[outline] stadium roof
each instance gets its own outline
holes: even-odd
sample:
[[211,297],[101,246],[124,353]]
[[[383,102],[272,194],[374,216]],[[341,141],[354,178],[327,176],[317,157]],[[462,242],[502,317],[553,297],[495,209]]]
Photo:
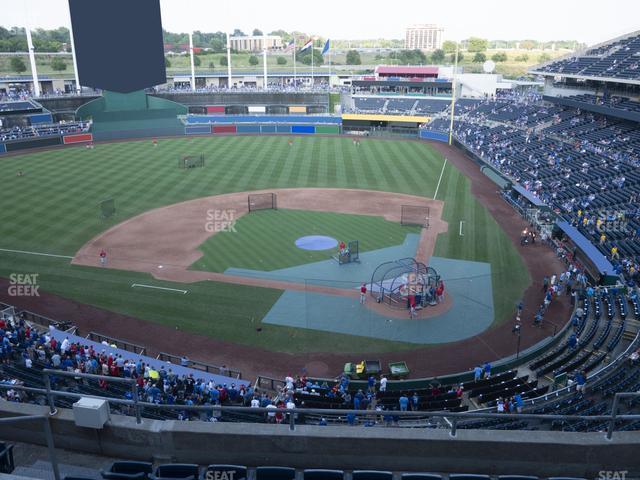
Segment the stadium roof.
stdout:
[[408,76],[417,75],[437,75],[439,71],[439,68],[435,66],[377,66],[375,71],[379,76],[380,74],[387,75]]

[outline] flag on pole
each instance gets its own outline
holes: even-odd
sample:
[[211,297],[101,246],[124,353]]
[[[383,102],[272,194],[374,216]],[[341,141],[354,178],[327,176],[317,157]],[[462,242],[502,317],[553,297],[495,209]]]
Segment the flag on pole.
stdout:
[[313,46],[313,40],[310,38],[302,47],[300,50],[300,53],[305,51]]
[[284,52],[290,52],[293,50],[294,50],[295,45],[295,41],[293,40],[291,40],[289,44],[285,47]]
[[331,40],[327,39],[322,51],[321,54],[324,55],[328,52],[329,52],[330,48],[330,41]]

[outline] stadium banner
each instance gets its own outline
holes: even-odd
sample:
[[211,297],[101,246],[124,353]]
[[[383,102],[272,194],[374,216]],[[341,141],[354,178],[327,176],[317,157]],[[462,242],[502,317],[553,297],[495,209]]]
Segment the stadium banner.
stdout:
[[206,112],[209,114],[214,113],[225,114],[225,107],[220,105],[217,105],[213,106],[206,106]]
[[433,131],[427,130],[420,130],[420,139],[429,140],[439,141],[448,143],[448,134],[440,132]]
[[253,113],[262,113],[262,114],[266,113],[266,107],[264,106],[254,106],[250,105],[249,107],[248,105],[248,111],[250,114]]
[[53,123],[53,119],[51,114],[49,113],[45,113],[41,114],[30,115],[29,120],[31,124],[32,125],[44,123],[45,124],[49,123]]
[[277,129],[276,130],[276,125],[261,125],[260,127],[261,133],[276,133]]
[[307,113],[307,107],[305,106],[289,106],[289,113]]
[[342,121],[341,117],[328,115],[324,116],[280,115],[197,115],[189,114],[186,118],[187,124],[227,123],[231,124],[246,123],[258,124],[275,123],[308,123],[319,124],[340,125]]
[[31,138],[28,140],[19,140],[5,143],[5,145],[7,152],[11,152],[20,150],[52,146],[59,145],[63,142],[60,136],[52,136],[50,137],[43,137],[35,139]]
[[423,116],[399,115],[368,114],[342,114],[343,123],[345,120],[376,121],[388,122],[407,123],[427,123],[431,120],[430,117]]
[[261,133],[260,125],[237,125],[237,133]]
[[71,144],[78,143],[89,142],[93,141],[93,136],[90,132],[85,134],[77,134],[65,135],[63,138],[63,144]]
[[212,133],[216,134],[221,133],[236,133],[237,129],[236,125],[214,125],[212,128]]
[[208,125],[188,125],[186,126],[185,127],[185,135],[204,134],[211,134],[211,127]]
[[315,132],[315,126],[311,125],[295,125],[291,126],[291,133],[296,134],[314,134]]
[[6,148],[4,144],[0,144],[0,154],[6,153]]
[[289,125],[276,125],[276,132],[279,133],[292,133],[292,127]]
[[340,134],[340,128],[339,126],[327,125],[316,125],[315,128],[315,133],[318,134]]

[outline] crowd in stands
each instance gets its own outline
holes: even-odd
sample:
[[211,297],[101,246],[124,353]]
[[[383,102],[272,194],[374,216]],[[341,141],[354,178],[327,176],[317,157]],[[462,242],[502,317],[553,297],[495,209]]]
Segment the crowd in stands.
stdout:
[[269,82],[266,90],[262,87],[245,85],[235,86],[231,87],[210,85],[204,87],[200,86],[193,90],[190,85],[180,86],[159,86],[149,90],[156,93],[251,93],[259,92],[284,93],[294,93],[299,92],[338,93],[349,90],[348,87],[330,86],[327,82],[319,80],[312,84],[299,80],[295,84],[294,82],[284,84],[276,82]]
[[0,142],[37,137],[52,136],[57,136],[76,133],[88,132],[91,126],[91,122],[63,122],[52,124],[39,124],[28,126],[17,126],[10,128],[0,129]]

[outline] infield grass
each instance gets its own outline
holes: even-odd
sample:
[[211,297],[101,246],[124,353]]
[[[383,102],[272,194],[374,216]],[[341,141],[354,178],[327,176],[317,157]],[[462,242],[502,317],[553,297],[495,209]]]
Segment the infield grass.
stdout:
[[[0,214],[0,248],[41,252],[72,256],[87,241],[116,223],[153,208],[210,195],[258,189],[301,187],[359,188],[412,194],[432,197],[442,168],[443,156],[426,144],[415,142],[366,139],[359,148],[352,145],[351,139],[335,137],[296,137],[292,147],[287,146],[287,137],[272,136],[266,137],[225,136],[161,139],[155,148],[150,140],[99,144],[92,151],[83,147],[65,148],[0,159],[0,176],[3,180]],[[248,333],[276,301],[280,291],[254,288],[250,290],[251,305],[246,305],[249,292],[238,287],[210,282],[195,284],[187,299],[130,289],[130,283],[148,283],[183,289],[183,284],[156,281],[147,275],[68,265],[68,260],[0,252],[0,275],[7,276],[13,273],[39,273],[41,288],[75,300],[155,322],[171,325],[178,323],[186,330],[226,340],[282,351],[333,351],[364,352],[416,348],[412,345],[271,326],[258,335]],[[506,321],[529,281],[528,273],[520,257],[500,227],[471,194],[468,179],[448,163],[437,196],[445,202],[444,218],[450,225],[449,233],[438,237],[436,255],[491,263],[496,321]],[[183,170],[178,169],[178,158],[183,155],[204,153],[207,160],[206,168]],[[115,198],[117,214],[109,220],[100,219],[98,203],[105,198]],[[465,236],[458,236],[458,222],[465,220]],[[24,177],[16,178],[18,169],[26,173]]]

